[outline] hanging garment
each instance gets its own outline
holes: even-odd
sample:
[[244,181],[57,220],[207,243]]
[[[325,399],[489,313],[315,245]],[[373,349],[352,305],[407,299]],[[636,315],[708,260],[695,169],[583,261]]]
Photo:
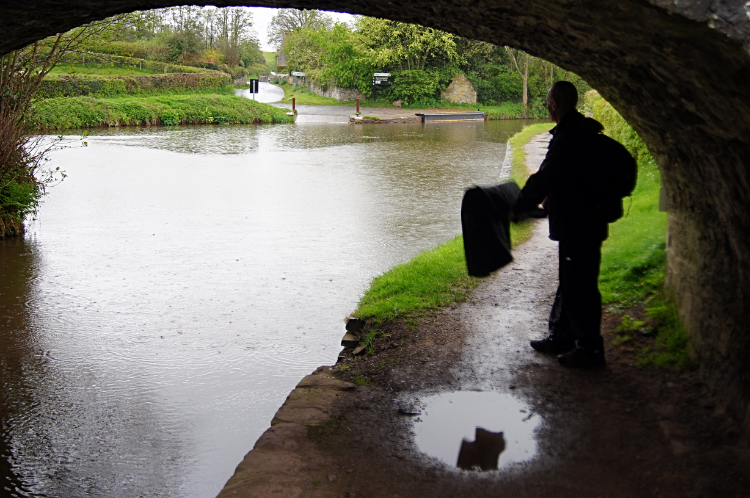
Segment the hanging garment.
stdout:
[[507,182],[491,187],[481,187],[475,186],[467,190],[464,195],[461,208],[461,216],[464,247],[469,276],[485,277],[509,263],[513,260],[511,252],[509,212],[513,209],[521,190],[515,182]]

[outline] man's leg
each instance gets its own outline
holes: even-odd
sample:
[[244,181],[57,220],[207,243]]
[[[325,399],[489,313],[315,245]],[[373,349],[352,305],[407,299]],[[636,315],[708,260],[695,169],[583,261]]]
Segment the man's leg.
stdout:
[[558,358],[561,364],[572,367],[600,365],[604,363],[603,339],[600,332],[601,322],[601,295],[598,288],[598,279],[601,260],[601,242],[576,242],[560,242],[560,290],[563,297],[562,314],[567,318],[572,336],[577,342],[576,349]]
[[[571,351],[575,348],[575,343],[572,335],[568,318],[563,309],[563,299],[561,286],[558,286],[554,302],[550,313],[549,322],[549,335],[543,339],[530,341],[532,348],[540,352],[557,355]],[[562,256],[559,252],[559,272],[562,268]]]

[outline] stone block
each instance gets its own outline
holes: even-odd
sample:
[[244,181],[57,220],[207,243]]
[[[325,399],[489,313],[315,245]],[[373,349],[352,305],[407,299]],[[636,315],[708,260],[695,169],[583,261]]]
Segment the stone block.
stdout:
[[442,94],[443,98],[453,103],[476,104],[477,100],[477,94],[471,82],[462,73],[453,77],[447,89]]
[[359,340],[357,336],[353,334],[349,333],[346,333],[342,339],[341,344],[342,347],[349,348],[356,347],[359,342]]

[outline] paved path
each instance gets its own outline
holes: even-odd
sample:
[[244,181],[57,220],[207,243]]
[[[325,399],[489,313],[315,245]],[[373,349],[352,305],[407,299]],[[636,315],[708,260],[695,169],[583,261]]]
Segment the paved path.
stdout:
[[263,103],[272,103],[280,101],[284,98],[284,92],[281,87],[265,82],[259,82],[259,93],[254,96],[250,93],[249,89],[235,89],[235,95],[240,96]]
[[[489,389],[493,386],[510,385],[513,374],[523,365],[538,363],[550,363],[550,358],[541,356],[531,350],[528,343],[529,339],[542,338],[547,332],[547,319],[557,286],[557,243],[548,239],[548,224],[545,218],[536,222],[532,238],[513,251],[514,261],[488,280],[475,291],[471,299],[461,307],[461,321],[470,329],[464,352],[464,358],[455,373],[465,388],[478,389]],[[536,172],[545,157],[550,134],[544,133],[534,137],[525,147],[527,168],[530,174]]]

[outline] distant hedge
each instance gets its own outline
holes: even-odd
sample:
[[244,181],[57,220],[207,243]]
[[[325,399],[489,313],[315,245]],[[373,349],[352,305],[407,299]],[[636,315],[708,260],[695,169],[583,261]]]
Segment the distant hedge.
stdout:
[[35,102],[30,110],[29,121],[34,128],[41,131],[96,127],[141,126],[191,124],[217,124],[284,123],[293,122],[293,118],[287,115],[285,110],[244,98],[226,95],[159,95],[110,98],[76,97],[46,99]]
[[61,62],[80,64],[95,63],[99,64],[121,66],[145,69],[160,73],[211,73],[212,71],[207,69],[189,66],[184,66],[132,57],[81,51],[76,51],[67,53]]
[[80,96],[108,97],[117,95],[138,94],[148,94],[168,91],[195,90],[204,90],[224,87],[232,84],[232,79],[229,75],[215,71],[190,72],[132,76],[58,75],[45,77],[37,94],[37,98],[41,99]]

